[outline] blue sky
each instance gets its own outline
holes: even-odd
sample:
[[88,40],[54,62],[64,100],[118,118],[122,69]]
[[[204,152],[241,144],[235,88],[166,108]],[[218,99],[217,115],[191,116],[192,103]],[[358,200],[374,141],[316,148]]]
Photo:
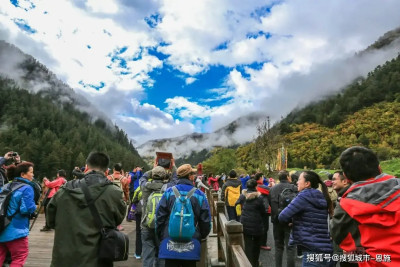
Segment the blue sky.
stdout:
[[[15,45],[36,58],[76,91],[84,96],[122,128],[139,144],[151,139],[173,137],[195,132],[212,132],[238,118],[254,112],[260,112],[271,117],[274,122],[295,108],[336,90],[358,75],[362,74],[391,57],[393,53],[370,57],[362,70],[348,64],[349,69],[336,68],[352,58],[356,52],[363,50],[386,32],[400,26],[400,1],[391,0],[385,1],[314,1],[222,0],[218,1],[160,0],[137,1],[115,0],[104,1],[88,0],[71,1],[63,0],[54,1],[50,0],[35,1],[13,0],[3,2],[0,8],[0,38]],[[255,131],[254,127],[243,140],[251,138]]]

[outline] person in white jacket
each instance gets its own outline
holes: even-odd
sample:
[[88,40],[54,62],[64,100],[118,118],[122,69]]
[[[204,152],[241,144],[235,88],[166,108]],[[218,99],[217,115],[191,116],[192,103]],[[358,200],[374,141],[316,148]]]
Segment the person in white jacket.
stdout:
[[196,186],[199,190],[200,188],[204,193],[204,190],[209,190],[209,189],[202,181],[202,176],[197,176],[196,180],[195,181]]

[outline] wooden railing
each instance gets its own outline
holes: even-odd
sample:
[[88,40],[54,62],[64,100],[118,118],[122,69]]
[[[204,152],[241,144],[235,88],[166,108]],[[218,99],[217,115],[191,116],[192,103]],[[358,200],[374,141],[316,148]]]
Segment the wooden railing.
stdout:
[[225,262],[225,266],[232,267],[252,267],[244,252],[243,225],[236,221],[227,221],[225,213],[225,203],[222,201],[218,201],[218,193],[209,191],[207,193],[207,197],[209,201],[212,218],[213,226],[213,233],[217,233],[218,241],[218,262]]

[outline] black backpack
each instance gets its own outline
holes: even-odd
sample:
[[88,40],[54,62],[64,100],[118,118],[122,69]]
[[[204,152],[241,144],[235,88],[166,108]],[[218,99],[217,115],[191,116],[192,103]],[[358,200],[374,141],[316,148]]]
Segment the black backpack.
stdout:
[[7,184],[9,182],[6,176],[6,172],[4,168],[2,167],[0,167],[0,188]]
[[0,232],[2,232],[8,225],[11,221],[13,216],[18,212],[16,212],[10,216],[7,216],[7,212],[10,200],[13,192],[22,187],[26,185],[22,183],[7,183],[3,188],[1,193],[0,191]]
[[297,195],[297,192],[293,189],[295,188],[286,188],[279,194],[278,211],[278,216],[282,211],[282,210],[286,208],[290,203]]

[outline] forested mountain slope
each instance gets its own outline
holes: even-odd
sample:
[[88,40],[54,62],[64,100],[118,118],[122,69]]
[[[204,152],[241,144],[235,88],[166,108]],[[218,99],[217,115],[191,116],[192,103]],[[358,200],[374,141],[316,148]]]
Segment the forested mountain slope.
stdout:
[[371,106],[376,103],[384,101],[389,101],[400,100],[400,55],[382,66],[377,66],[374,71],[368,73],[366,78],[361,77],[356,80],[350,85],[337,94],[319,102],[313,103],[300,110],[294,110],[285,118],[279,124],[283,133],[290,132],[289,124],[312,123],[317,123],[329,127],[333,127],[344,121],[347,115],[352,114],[363,108]]
[[339,168],[338,159],[343,150],[354,145],[360,145],[368,147],[377,152],[380,160],[384,160],[400,157],[400,56],[371,71],[366,78],[360,78],[337,94],[326,99],[309,105],[302,109],[293,111],[285,118],[274,126],[269,132],[259,136],[255,141],[239,147],[233,152],[228,148],[215,150],[211,157],[203,162],[205,172],[226,172],[227,170],[221,169],[219,159],[232,157],[234,161],[231,166],[249,172],[256,169],[267,171],[266,166],[268,153],[274,156],[275,163],[278,149],[284,145],[288,152],[288,167],[302,168],[306,166],[310,168]]
[[0,155],[8,151],[17,151],[23,160],[32,161],[35,165],[35,176],[40,179],[45,176],[54,177],[58,169],[65,169],[69,173],[76,166],[84,166],[87,155],[93,150],[104,151],[110,155],[111,165],[120,161],[123,165],[125,170],[129,170],[136,166],[146,166],[124,132],[118,128],[110,129],[103,120],[98,119],[93,123],[89,114],[79,111],[69,102],[57,101],[47,93],[42,91],[32,93],[18,87],[14,81],[8,79],[0,78]]

